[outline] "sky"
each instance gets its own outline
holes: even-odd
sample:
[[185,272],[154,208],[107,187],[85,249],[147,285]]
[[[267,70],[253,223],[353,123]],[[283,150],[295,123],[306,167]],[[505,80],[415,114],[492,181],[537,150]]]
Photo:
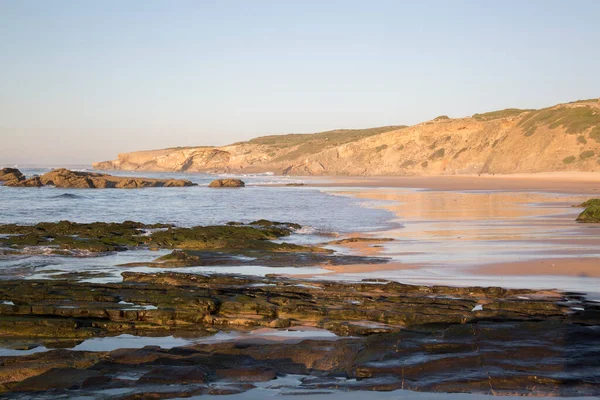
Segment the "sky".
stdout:
[[307,0],[210,0],[86,0],[0,0],[0,166],[19,164],[58,165],[86,164],[115,158],[121,152],[179,146],[223,145],[266,134],[307,133],[340,128],[358,128],[417,123],[442,115],[459,117],[511,107],[538,108],[579,99],[600,97],[600,0],[459,1]]

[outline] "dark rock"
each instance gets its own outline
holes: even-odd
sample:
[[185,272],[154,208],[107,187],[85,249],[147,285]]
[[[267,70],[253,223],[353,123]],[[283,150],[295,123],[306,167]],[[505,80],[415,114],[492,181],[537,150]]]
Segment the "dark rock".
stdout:
[[138,382],[140,384],[176,384],[183,385],[195,383],[205,383],[207,380],[207,374],[203,369],[193,366],[162,366],[154,368],[149,372],[141,377]]
[[267,369],[259,367],[244,367],[240,368],[220,369],[216,370],[216,375],[219,379],[223,379],[228,381],[243,382],[260,382],[272,380],[277,378],[276,370],[271,369]]
[[99,377],[100,373],[96,371],[90,370],[71,368],[53,368],[39,375],[28,378],[20,382],[11,389],[14,391],[45,391],[53,389],[79,389],[88,380]]
[[242,180],[238,179],[219,179],[211,182],[209,185],[210,188],[234,188],[243,187],[246,185],[245,184]]

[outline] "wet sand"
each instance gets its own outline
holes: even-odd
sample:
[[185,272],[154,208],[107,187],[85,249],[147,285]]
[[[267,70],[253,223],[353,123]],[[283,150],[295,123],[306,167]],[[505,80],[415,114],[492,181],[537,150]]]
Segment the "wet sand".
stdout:
[[587,277],[600,278],[600,259],[595,257],[593,258],[551,258],[540,260],[533,260],[518,262],[504,263],[485,265],[473,269],[473,273],[488,275],[501,275],[524,276],[541,275]]
[[524,276],[587,278],[595,280],[600,277],[600,225],[578,223],[574,221],[581,209],[572,206],[593,197],[600,187],[600,173],[553,173],[504,176],[394,177],[359,178],[337,178],[323,190],[336,194],[377,202],[369,205],[392,211],[401,227],[397,229],[370,233],[374,237],[393,237],[396,241],[380,243],[352,243],[341,245],[349,253],[390,257],[393,261],[384,265],[322,266],[331,271],[330,278],[350,274],[355,278],[362,274],[367,278],[392,275],[401,280],[405,276],[417,276],[421,279],[431,279],[431,283],[477,279],[484,284],[500,284],[511,281],[500,278]]
[[385,176],[363,177],[320,177],[312,179],[308,179],[307,186],[324,187],[370,187],[415,188],[450,191],[461,190],[537,191],[558,193],[589,194],[600,193],[600,173],[590,172],[554,172],[548,173],[513,174],[505,175],[454,175],[432,176]]

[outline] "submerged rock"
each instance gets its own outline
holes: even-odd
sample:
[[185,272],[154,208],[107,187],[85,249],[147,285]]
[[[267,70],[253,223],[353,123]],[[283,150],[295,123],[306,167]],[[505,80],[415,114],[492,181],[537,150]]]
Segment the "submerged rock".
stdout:
[[395,239],[391,238],[382,238],[360,237],[351,237],[348,238],[337,240],[326,243],[326,244],[331,245],[339,245],[355,243],[381,243],[395,241]]
[[211,182],[209,185],[210,188],[226,188],[245,187],[245,182],[239,179],[219,179]]

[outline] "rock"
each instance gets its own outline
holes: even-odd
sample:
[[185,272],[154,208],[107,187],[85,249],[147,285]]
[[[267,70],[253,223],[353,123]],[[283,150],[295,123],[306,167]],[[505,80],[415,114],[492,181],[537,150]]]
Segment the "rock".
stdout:
[[[152,346],[99,353],[59,350],[25,356],[0,357],[0,388],[9,396],[18,391],[54,390],[53,396],[77,395],[83,397],[104,389],[126,389],[126,398],[165,398],[204,393],[223,394],[240,393],[253,387],[252,383],[270,380],[285,374],[302,375],[297,390],[309,395],[324,389],[335,391],[410,389],[414,391],[533,395],[598,396],[600,373],[598,318],[599,306],[578,294],[485,288],[426,287],[379,281],[350,283],[291,279],[168,273],[149,274],[127,273],[122,283],[97,284],[62,281],[4,281],[0,288],[0,299],[11,299],[16,306],[0,306],[0,324],[5,334],[6,320],[17,315],[30,320],[65,320],[73,315],[74,330],[103,325],[115,335],[131,323],[137,333],[152,326],[155,333],[162,326],[164,335],[172,335],[176,326],[196,333],[209,319],[214,333],[220,324],[228,330],[238,325],[260,325],[287,315],[291,324],[327,327],[355,335],[370,335],[349,338],[274,340],[209,342],[169,349]],[[122,300],[138,304],[150,301],[158,305],[158,310],[128,311],[116,302]],[[487,301],[484,310],[474,313],[470,310],[481,300]],[[141,376],[139,380],[118,379],[123,372]],[[75,308],[58,308],[60,304],[73,304]]]
[[206,371],[198,367],[192,366],[161,366],[153,369],[139,379],[138,383],[143,384],[182,384],[184,385],[194,383],[205,383],[207,380]]
[[15,179],[5,182],[4,186],[19,187],[42,187],[43,185],[42,181],[41,181],[40,177],[33,177],[28,179],[22,180]]
[[283,227],[296,230],[300,229],[303,227],[300,225],[295,223],[285,222],[279,222],[262,219],[248,223],[250,224],[248,225],[257,226],[261,226],[267,228],[279,227]]
[[219,179],[211,182],[209,185],[210,188],[228,188],[245,187],[245,183],[242,180],[238,179]]
[[272,380],[277,378],[276,370],[271,369],[267,369],[259,367],[239,367],[241,368],[216,369],[216,375],[219,379],[223,379],[228,381],[243,382],[262,382]]
[[[396,284],[342,283],[275,278],[258,278],[217,275],[209,276],[171,272],[149,273],[123,272],[123,282],[104,285],[64,280],[3,280],[0,286],[0,298],[10,303],[0,305],[0,322],[4,334],[16,337],[35,337],[78,338],[144,330],[167,331],[173,327],[203,331],[208,323],[214,328],[221,326],[257,326],[278,328],[305,325],[329,329],[341,335],[364,336],[397,331],[404,328],[427,326],[445,326],[483,320],[515,320],[519,321],[565,319],[593,324],[596,317],[594,313],[574,312],[560,300],[568,299],[579,304],[580,300],[554,293],[547,295],[533,291],[515,290],[493,291],[481,288],[428,287]],[[482,311],[473,312],[474,307],[484,300],[485,306]],[[520,299],[523,295],[533,300]]]
[[88,380],[102,376],[98,371],[72,368],[53,368],[39,375],[26,379],[18,384],[12,389],[15,391],[45,391],[53,389],[79,389],[86,381],[91,382]]
[[240,394],[245,392],[251,389],[255,388],[255,386],[251,384],[238,384],[236,385],[232,384],[227,385],[215,385],[211,386],[208,392],[209,395],[216,395],[223,396]]
[[62,370],[70,368],[85,369],[97,363],[104,353],[81,352],[76,352],[65,350],[54,350],[49,352],[37,353],[25,356],[9,357],[0,357],[0,383],[20,382],[25,380],[42,374],[50,370]]
[[577,222],[588,223],[600,223],[600,204],[594,203],[586,208],[582,213],[580,213],[576,220]]
[[600,199],[590,199],[580,204],[574,206],[572,207],[577,207],[586,208],[593,205],[600,205]]
[[102,175],[100,174],[71,171],[67,169],[61,168],[51,171],[41,176],[41,180],[44,185],[51,185],[62,188],[95,188],[94,184],[90,178],[93,176],[99,177]]
[[14,172],[1,175],[7,177],[13,177],[9,180],[7,179],[6,186],[23,187],[39,187],[45,185],[50,185],[61,188],[75,188],[86,189],[113,188],[126,189],[152,187],[184,187],[197,185],[188,180],[139,178],[131,177],[119,177],[106,174],[76,171],[60,168],[51,171],[39,177],[35,177],[25,180],[24,176],[20,176]]
[[342,239],[334,241],[329,242],[326,244],[331,245],[340,245],[354,243],[380,243],[393,241],[396,239],[390,238],[377,238],[357,237],[352,237],[350,238]]
[[12,180],[20,181],[25,180],[25,176],[21,173],[21,171],[15,168],[4,168],[0,169],[0,182],[5,181],[14,181]]

